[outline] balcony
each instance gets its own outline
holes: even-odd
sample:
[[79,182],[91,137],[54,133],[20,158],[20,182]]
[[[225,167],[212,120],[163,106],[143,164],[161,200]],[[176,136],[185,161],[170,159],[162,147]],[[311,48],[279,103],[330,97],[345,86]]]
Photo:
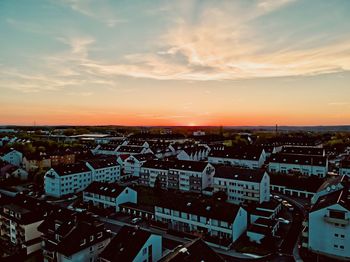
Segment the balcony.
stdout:
[[349,219],[336,218],[328,216],[329,215],[325,215],[324,218],[324,220],[328,223],[337,224],[335,223],[340,224],[346,226],[349,224]]

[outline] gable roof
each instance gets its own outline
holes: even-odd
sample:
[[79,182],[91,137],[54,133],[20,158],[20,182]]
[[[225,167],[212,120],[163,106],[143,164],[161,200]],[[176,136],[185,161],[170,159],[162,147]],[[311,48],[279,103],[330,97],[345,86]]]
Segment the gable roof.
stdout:
[[215,173],[214,177],[216,178],[220,178],[236,180],[242,181],[255,182],[261,182],[266,172],[264,169],[250,169],[240,168],[228,166],[218,166],[220,167],[215,167]]
[[342,206],[349,211],[350,211],[350,190],[347,186],[341,190],[336,191],[326,195],[319,197],[317,201],[312,207],[310,211],[311,212],[313,212],[327,207],[333,205],[338,204]]
[[306,155],[323,156],[325,151],[323,148],[313,147],[305,146],[307,147],[299,146],[284,146],[281,151],[281,153],[289,154]]
[[118,152],[129,153],[141,153],[144,149],[144,147],[140,146],[121,146],[118,150]]
[[117,197],[126,187],[121,186],[116,183],[95,182],[92,182],[85,190],[84,188],[84,192],[87,192],[101,195],[113,197]]
[[152,234],[150,232],[140,229],[135,228],[128,226],[123,226],[115,237],[111,241],[99,256],[99,257],[111,262],[124,261],[132,261],[140,251],[146,242]]
[[87,167],[85,163],[77,162],[79,163],[64,165],[60,165],[56,167],[52,167],[56,173],[60,176],[70,175],[73,174],[85,172],[91,172],[91,170]]
[[216,157],[221,158],[236,159],[249,160],[258,161],[263,151],[263,149],[258,147],[244,147],[240,148],[226,148],[223,150],[214,150],[209,153],[209,157]]
[[119,166],[119,165],[116,158],[114,157],[108,157],[106,158],[102,158],[89,160],[85,161],[90,164],[94,169],[99,169],[111,167],[115,166]]
[[327,162],[327,158],[322,156],[299,155],[290,154],[276,153],[278,154],[272,154],[270,158],[269,162],[274,163],[281,163],[292,164],[305,165],[322,166],[326,166]]
[[167,208],[187,213],[194,214],[201,216],[228,222],[228,223],[232,223],[235,219],[241,206],[225,202],[216,201],[212,199],[201,199],[193,197],[185,196],[180,194],[168,193],[166,198],[161,199],[154,205],[157,206]]

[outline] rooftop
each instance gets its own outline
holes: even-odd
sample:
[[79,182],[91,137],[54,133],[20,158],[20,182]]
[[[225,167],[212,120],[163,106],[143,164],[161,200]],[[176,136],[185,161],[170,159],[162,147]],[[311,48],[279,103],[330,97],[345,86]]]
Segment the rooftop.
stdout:
[[261,182],[266,171],[262,169],[257,169],[257,170],[233,167],[229,166],[218,166],[220,167],[215,167],[215,178],[220,178],[236,180],[242,181],[255,182]]

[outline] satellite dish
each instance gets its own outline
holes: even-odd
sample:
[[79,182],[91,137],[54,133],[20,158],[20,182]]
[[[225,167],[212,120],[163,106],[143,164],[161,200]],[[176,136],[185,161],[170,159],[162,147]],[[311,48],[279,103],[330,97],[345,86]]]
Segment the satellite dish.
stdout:
[[330,187],[328,187],[325,189],[329,192],[330,191]]
[[337,188],[335,187],[337,186],[333,185],[330,187],[334,190]]

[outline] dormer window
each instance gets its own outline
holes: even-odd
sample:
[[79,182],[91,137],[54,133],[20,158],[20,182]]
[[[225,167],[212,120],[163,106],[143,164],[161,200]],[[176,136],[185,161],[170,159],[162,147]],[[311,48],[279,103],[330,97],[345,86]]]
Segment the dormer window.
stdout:
[[103,234],[101,233],[103,232],[98,232],[97,237],[97,238],[101,238]]
[[90,237],[90,241],[91,243],[94,239],[94,236],[92,234]]

